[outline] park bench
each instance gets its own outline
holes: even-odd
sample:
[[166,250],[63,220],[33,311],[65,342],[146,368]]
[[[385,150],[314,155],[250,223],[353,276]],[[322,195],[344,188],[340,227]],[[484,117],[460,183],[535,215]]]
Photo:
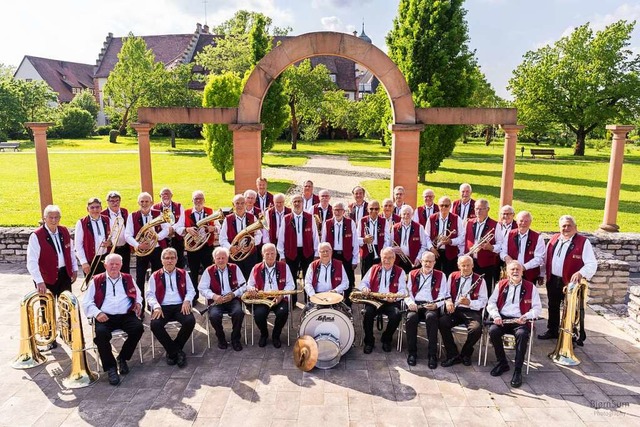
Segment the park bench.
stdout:
[[4,151],[5,148],[12,148],[15,150],[13,151],[18,151],[19,147],[19,142],[0,142],[0,151]]
[[530,149],[530,150],[532,158],[535,158],[536,155],[545,155],[549,156],[553,159],[555,159],[555,150],[553,149],[533,148]]

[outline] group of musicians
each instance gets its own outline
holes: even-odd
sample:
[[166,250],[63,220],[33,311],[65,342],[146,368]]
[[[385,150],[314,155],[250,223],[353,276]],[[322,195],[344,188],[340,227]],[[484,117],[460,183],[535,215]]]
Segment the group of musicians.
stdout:
[[[364,354],[374,351],[373,325],[376,318],[384,314],[388,321],[381,338],[383,352],[390,352],[392,339],[405,311],[409,366],[417,363],[417,332],[420,321],[426,322],[428,367],[437,368],[437,333],[441,334],[446,353],[444,368],[459,363],[470,365],[474,346],[481,337],[484,309],[493,320],[488,333],[498,361],[490,375],[498,376],[509,369],[501,339],[504,332],[516,335],[515,369],[511,385],[518,387],[532,320],[540,316],[541,304],[535,283],[546,282],[549,304],[548,330],[537,338],[557,339],[564,285],[594,276],[597,264],[590,241],[578,234],[575,220],[567,214],[559,219],[560,230],[546,245],[538,233],[530,229],[532,215],[524,210],[515,215],[512,206],[501,206],[499,220],[490,219],[487,199],[473,200],[471,185],[462,183],[458,201],[445,196],[436,199],[432,189],[423,191],[424,204],[415,209],[404,202],[404,188],[395,187],[392,199],[364,201],[365,189],[355,186],[351,203],[330,203],[330,193],[324,190],[314,195],[312,181],[305,181],[302,193],[291,196],[291,208],[285,206],[285,195],[267,192],[267,179],[258,178],[255,189],[233,197],[233,210],[219,221],[212,219],[202,191],[194,191],[189,210],[172,200],[172,191],[163,187],[156,205],[150,193],[138,195],[139,210],[132,212],[120,207],[121,197],[117,191],[108,192],[106,210],[97,196],[87,201],[87,216],[77,221],[74,242],[68,230],[60,224],[60,209],[52,204],[43,211],[43,225],[30,236],[26,263],[39,292],[50,290],[56,295],[71,288],[80,262],[89,289],[82,302],[87,316],[96,319],[95,342],[110,383],[116,385],[129,370],[127,364],[142,333],[142,318],[148,310],[151,330],[165,348],[167,364],[185,367],[186,357],[182,349],[194,327],[193,306],[200,295],[207,301],[208,314],[221,350],[229,347],[221,322],[224,313],[232,319],[231,347],[241,352],[240,336],[244,314],[240,298],[245,292],[252,296],[264,291],[293,291],[296,277],[303,277],[307,296],[320,292],[340,292],[349,306],[358,264],[362,275],[358,290],[364,294],[382,295],[382,306],[363,305]],[[275,348],[281,347],[280,335],[297,295],[277,295],[272,306],[254,304],[254,320],[260,332],[259,347],[264,347],[268,342],[267,316],[270,310],[277,316],[270,340]],[[121,329],[129,335],[116,359],[110,349],[111,331]],[[240,258],[243,248],[236,237],[258,220],[267,226],[251,228],[253,246]],[[460,352],[453,341],[452,327],[463,324],[468,329],[467,339]],[[206,243],[185,255],[185,236],[197,237],[206,234]],[[174,340],[164,330],[168,321],[177,321],[183,326]],[[135,280],[130,274],[130,253],[137,253]],[[140,238],[150,228],[156,239]],[[170,222],[158,217],[169,215]]]

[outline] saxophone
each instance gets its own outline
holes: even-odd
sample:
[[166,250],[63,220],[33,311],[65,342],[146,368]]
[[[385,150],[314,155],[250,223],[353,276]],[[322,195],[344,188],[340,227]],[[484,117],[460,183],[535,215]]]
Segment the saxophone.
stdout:
[[257,291],[255,295],[250,296],[250,292],[246,292],[241,296],[242,301],[246,304],[262,304],[267,306],[270,308],[274,306],[275,304],[274,298],[280,297],[281,296],[292,295],[303,292],[301,290],[279,290],[275,291]]
[[384,303],[386,299],[403,299],[408,295],[401,293],[388,293],[370,292],[366,294],[361,291],[352,291],[350,295],[350,301],[353,303],[360,303],[369,304],[373,306],[377,309],[381,307]]

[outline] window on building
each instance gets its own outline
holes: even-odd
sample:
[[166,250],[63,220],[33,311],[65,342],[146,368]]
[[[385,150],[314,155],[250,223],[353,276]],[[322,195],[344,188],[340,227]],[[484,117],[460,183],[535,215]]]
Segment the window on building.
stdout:
[[336,83],[336,74],[330,74],[330,78],[333,83]]

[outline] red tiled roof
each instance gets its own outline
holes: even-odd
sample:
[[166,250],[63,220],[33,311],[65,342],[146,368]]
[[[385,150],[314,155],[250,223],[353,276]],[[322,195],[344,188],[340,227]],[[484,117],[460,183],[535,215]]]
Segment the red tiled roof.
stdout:
[[31,63],[39,74],[53,90],[58,93],[58,98],[59,102],[70,102],[75,96],[71,88],[77,88],[81,89],[88,88],[93,88],[93,66],[89,64],[84,64],[58,60],[29,56],[24,57]]

